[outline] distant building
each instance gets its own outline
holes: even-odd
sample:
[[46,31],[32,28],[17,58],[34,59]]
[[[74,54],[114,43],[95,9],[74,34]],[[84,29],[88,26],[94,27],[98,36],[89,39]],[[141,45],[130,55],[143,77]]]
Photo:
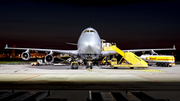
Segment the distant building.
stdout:
[[[21,58],[21,54],[18,53],[16,56],[15,51],[14,49],[12,52],[12,54],[6,53],[8,54],[2,53],[4,54],[0,54],[0,58]],[[30,53],[30,57],[31,56],[30,58],[44,58],[47,54],[48,53]],[[58,54],[53,54],[54,58],[57,58],[57,56],[66,57],[70,55],[66,54],[60,55]]]
[[0,58],[7,58],[6,54],[2,53],[4,54],[0,54]]
[[15,57],[15,49],[12,50],[12,55],[10,56]]

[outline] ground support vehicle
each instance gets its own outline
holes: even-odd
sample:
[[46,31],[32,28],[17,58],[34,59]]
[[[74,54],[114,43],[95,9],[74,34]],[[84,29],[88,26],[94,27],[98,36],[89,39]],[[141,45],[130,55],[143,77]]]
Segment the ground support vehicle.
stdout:
[[39,63],[37,62],[33,62],[32,61],[31,66],[39,66]]
[[101,62],[101,65],[110,65],[111,63],[111,59],[110,61],[106,55]]
[[78,62],[71,62],[71,69],[78,69],[79,65]]
[[42,59],[37,59],[37,62],[32,62],[31,65],[34,66],[45,65],[45,62],[44,64]]
[[154,65],[165,67],[171,67],[175,65],[175,60],[174,56],[168,55],[141,55],[140,58],[147,62],[149,66]]
[[148,64],[143,60],[133,53],[131,52],[124,52],[117,47],[115,46],[117,45],[110,45],[109,47],[105,47],[104,46],[103,51],[115,51],[122,56],[121,60],[118,62],[120,63],[118,63],[116,58],[112,58],[111,60],[111,64],[110,66],[115,68],[115,69],[119,67],[129,67],[131,69],[135,68],[133,67],[144,68],[148,68]]

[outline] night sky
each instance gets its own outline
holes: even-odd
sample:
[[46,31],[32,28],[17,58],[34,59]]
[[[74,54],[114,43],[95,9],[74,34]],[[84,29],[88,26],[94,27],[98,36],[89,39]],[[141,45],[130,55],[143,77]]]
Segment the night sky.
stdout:
[[43,48],[64,49],[76,49],[76,46],[68,45],[65,43],[68,42],[77,43],[79,37],[82,31],[86,28],[90,26],[90,20],[91,22],[91,27],[97,30],[101,38],[106,40],[108,42],[115,42],[120,49],[127,49],[150,48],[167,48],[176,45],[177,49],[180,48],[180,0],[144,0],[147,2],[141,2],[140,0],[136,0],[133,2],[126,0],[129,2],[109,1],[108,2],[86,1],[79,3],[81,1],[65,1],[57,2],[54,0],[0,0],[0,51],[4,50],[5,43],[10,46],[23,47]]

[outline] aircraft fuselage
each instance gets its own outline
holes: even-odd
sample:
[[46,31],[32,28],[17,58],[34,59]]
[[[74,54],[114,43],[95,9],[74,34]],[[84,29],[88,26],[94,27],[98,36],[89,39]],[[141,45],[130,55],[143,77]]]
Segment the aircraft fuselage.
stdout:
[[77,47],[78,49],[78,54],[80,57],[81,58],[87,60],[91,60],[98,59],[101,54],[101,40],[99,36],[97,31],[94,29],[90,27],[88,28],[87,28],[84,30],[82,32],[79,38]]

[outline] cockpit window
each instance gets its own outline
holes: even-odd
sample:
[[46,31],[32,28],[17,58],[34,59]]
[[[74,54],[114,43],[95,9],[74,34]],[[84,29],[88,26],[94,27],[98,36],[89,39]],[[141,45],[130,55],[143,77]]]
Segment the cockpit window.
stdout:
[[90,30],[90,32],[95,32],[92,30]]
[[[84,33],[90,34],[96,33],[95,32],[94,30],[93,30],[85,30]],[[87,32],[88,32],[89,33],[87,33]],[[93,32],[93,33],[92,33],[92,32]]]
[[89,30],[84,31],[87,32],[89,32]]

